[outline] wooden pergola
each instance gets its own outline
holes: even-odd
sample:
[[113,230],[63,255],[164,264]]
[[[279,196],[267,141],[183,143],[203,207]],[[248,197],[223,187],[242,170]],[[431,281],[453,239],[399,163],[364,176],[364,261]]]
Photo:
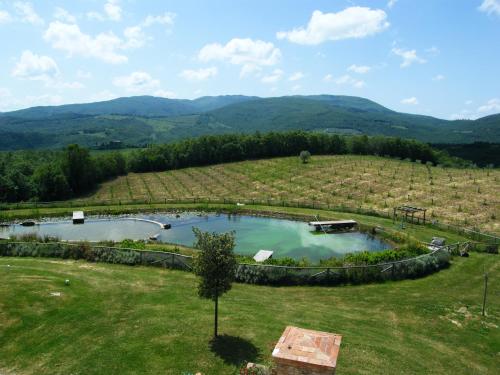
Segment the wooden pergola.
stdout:
[[420,223],[425,224],[426,220],[426,213],[427,209],[423,208],[406,205],[401,205],[403,206],[394,207],[393,212],[393,220],[397,219],[399,212],[403,216],[405,221],[420,224]]

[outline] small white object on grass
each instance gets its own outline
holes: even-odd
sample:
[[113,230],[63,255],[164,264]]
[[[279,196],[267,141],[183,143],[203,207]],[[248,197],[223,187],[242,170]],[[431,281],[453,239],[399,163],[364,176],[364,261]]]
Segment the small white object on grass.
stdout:
[[66,279],[64,283],[65,283],[66,286],[69,286],[70,284],[70,280],[68,279]]

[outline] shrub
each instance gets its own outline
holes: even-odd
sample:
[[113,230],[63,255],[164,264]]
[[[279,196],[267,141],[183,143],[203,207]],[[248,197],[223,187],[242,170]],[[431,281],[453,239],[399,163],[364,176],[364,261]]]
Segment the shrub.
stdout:
[[304,162],[304,164],[308,163],[311,157],[311,155],[309,151],[305,150],[303,151],[301,151],[299,157],[303,164]]

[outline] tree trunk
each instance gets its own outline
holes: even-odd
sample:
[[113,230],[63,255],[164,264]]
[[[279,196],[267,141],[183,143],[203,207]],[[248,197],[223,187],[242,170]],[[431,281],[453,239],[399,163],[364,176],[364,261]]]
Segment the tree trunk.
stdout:
[[217,338],[218,334],[218,296],[216,296],[215,301],[215,309],[214,326],[214,337]]

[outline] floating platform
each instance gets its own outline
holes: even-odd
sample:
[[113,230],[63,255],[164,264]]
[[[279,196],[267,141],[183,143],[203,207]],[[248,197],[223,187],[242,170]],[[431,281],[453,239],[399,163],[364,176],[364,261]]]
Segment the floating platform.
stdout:
[[83,224],[84,222],[84,215],[83,211],[74,211],[72,221],[73,219],[73,224]]
[[36,223],[33,221],[24,221],[26,222],[22,222],[21,225],[22,226],[28,227],[35,226]]
[[257,262],[262,262],[272,257],[273,253],[273,251],[267,250],[260,250],[254,255],[253,259]]
[[349,229],[354,228],[357,224],[357,222],[353,220],[341,220],[339,221],[315,221],[309,222],[309,226],[310,225],[314,226],[317,231],[326,230]]

